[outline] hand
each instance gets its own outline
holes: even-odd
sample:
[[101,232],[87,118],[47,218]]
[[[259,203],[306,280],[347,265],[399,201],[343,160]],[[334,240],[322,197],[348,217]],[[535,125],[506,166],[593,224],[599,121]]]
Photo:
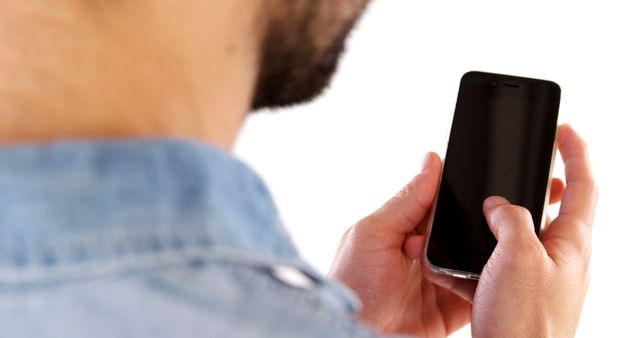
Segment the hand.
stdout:
[[498,240],[497,247],[483,270],[476,290],[473,282],[436,276],[425,270],[430,279],[467,299],[473,299],[472,332],[474,337],[571,337],[575,334],[588,284],[589,276],[588,271],[591,249],[591,233],[597,199],[597,190],[591,173],[586,145],[570,127],[566,126],[560,129],[558,145],[565,164],[567,186],[562,197],[559,216],[544,228],[539,240],[535,233],[532,218],[527,209],[510,204],[506,199],[499,197],[488,198],[484,204],[484,212],[491,230]]
[[329,275],[340,279],[357,293],[363,304],[361,318],[382,332],[407,334],[419,336],[446,336],[469,322],[471,307],[469,303],[448,290],[435,285],[422,276],[422,256],[424,245],[424,236],[415,236],[416,228],[424,226],[424,220],[435,196],[441,170],[441,160],[434,154],[428,154],[423,169],[405,188],[378,210],[355,225],[345,234]]
[[[344,282],[358,294],[363,303],[362,319],[382,332],[407,334],[425,337],[440,337],[448,335],[468,323],[470,319],[471,308],[470,301],[464,300],[448,289],[455,284],[446,284],[446,288],[441,287],[424,278],[421,272],[425,241],[424,231],[426,226],[426,218],[435,196],[441,170],[441,160],[434,154],[428,154],[422,171],[401,191],[376,212],[360,221],[348,231],[343,238],[330,274]],[[562,181],[554,180],[552,185],[551,202],[559,201],[564,186]],[[455,293],[464,289],[454,288]]]

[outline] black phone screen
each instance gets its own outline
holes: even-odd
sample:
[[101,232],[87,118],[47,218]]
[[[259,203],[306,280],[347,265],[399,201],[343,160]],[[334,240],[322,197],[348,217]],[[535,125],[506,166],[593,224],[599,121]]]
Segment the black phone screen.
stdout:
[[427,260],[436,267],[480,274],[497,243],[486,222],[482,209],[484,200],[490,196],[497,195],[505,197],[512,203],[525,207],[530,211],[538,234],[543,215],[553,153],[560,99],[560,89],[558,85],[548,81],[477,72],[469,72],[462,77],[447,151],[427,252]]

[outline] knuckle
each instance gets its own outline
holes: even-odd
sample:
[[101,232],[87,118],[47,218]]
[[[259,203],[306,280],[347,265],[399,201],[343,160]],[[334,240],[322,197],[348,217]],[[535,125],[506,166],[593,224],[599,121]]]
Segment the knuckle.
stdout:
[[352,237],[360,237],[372,231],[373,226],[376,222],[375,215],[371,215],[362,219],[348,229],[344,234],[342,240],[345,241]]
[[353,230],[354,226],[350,226],[344,233],[342,237],[342,240],[346,239],[351,233]]
[[[576,226],[580,229],[584,229],[585,235],[582,236],[586,237],[581,240],[585,241],[589,240],[590,241],[590,236],[592,227],[595,222],[595,214],[593,210],[591,210],[583,215],[583,216],[576,221]],[[588,233],[589,237],[589,238],[586,238]]]
[[588,248],[583,247],[578,250],[570,250],[571,252],[566,256],[562,262],[565,268],[577,275],[588,275],[590,267],[591,252],[590,247]]
[[354,226],[352,226],[348,229],[346,230],[341,238],[338,246],[338,250],[342,249],[345,246],[349,239],[353,231]]
[[405,186],[397,192],[396,193],[392,199],[402,199],[406,196],[410,194],[410,192],[412,184],[409,184]]
[[590,179],[584,181],[583,183],[583,187],[585,191],[585,193],[589,195],[587,196],[591,196],[595,197],[599,194],[599,190],[598,186],[592,177],[588,178]]
[[371,218],[376,218],[375,213],[372,214],[367,216],[361,219],[356,223],[350,227],[347,231],[348,232],[352,231],[353,228],[357,229],[364,228],[368,227],[370,223],[375,222],[371,220],[373,219]]
[[583,234],[576,238],[571,238],[559,237],[548,240],[545,242],[545,246],[549,246],[553,248],[554,254],[554,259],[559,263],[566,265],[583,268],[588,267],[591,255],[591,241],[588,235]]
[[496,250],[495,255],[492,256],[488,264],[486,269],[489,274],[493,274],[499,271],[508,271],[510,274],[522,276],[531,275],[538,271],[546,266],[544,251],[542,251],[534,245],[530,244],[531,245],[520,246],[502,247],[501,250]]
[[575,134],[575,146],[581,156],[585,156],[588,155],[589,150],[589,146],[587,142],[579,135]]
[[499,208],[495,211],[499,221],[513,222],[516,221],[530,220],[531,216],[530,212],[525,208],[520,206],[514,205],[504,205],[497,207]]
[[589,151],[589,144],[581,137],[577,137],[577,144],[584,154],[587,154]]
[[395,197],[409,203],[413,203],[422,209],[428,209],[431,203],[433,196],[430,194],[426,194],[425,191],[430,191],[433,187],[431,181],[427,180],[423,180],[419,182],[419,176],[415,176],[410,183],[403,187],[400,191],[396,193]]
[[418,188],[418,184],[420,176],[418,175],[417,175],[408,183],[401,189],[395,194],[394,198],[397,198],[402,199],[412,195]]
[[527,208],[519,206],[515,206],[514,211],[515,216],[520,219],[526,219],[528,220],[532,218],[531,214]]
[[589,263],[592,249],[591,238],[587,234],[582,234],[580,239],[576,241],[572,241],[573,252],[573,256],[577,258],[584,263]]
[[524,265],[533,266],[539,264],[546,256],[546,252],[540,242],[528,239],[524,240],[519,243],[519,248],[517,248],[516,254],[520,262],[524,263]]
[[591,247],[590,243],[588,244],[583,246],[582,250],[581,250],[577,256],[578,264],[579,268],[581,266],[583,271],[587,271],[589,269],[591,258]]

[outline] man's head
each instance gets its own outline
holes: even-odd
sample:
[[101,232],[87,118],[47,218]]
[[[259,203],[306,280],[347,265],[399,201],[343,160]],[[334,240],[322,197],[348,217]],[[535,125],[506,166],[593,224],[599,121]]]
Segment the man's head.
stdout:
[[294,104],[309,100],[320,94],[327,85],[336,69],[339,58],[343,50],[346,38],[369,0],[265,0],[265,7],[266,20],[262,34],[259,72],[252,107],[254,109]]
[[312,99],[326,87],[335,69],[347,36],[364,9],[369,0],[132,0],[123,1],[91,0],[66,0],[59,2],[36,0],[0,0],[0,141],[45,140],[60,138],[173,136],[203,139],[227,148],[231,147],[248,111],[268,107],[286,106]]

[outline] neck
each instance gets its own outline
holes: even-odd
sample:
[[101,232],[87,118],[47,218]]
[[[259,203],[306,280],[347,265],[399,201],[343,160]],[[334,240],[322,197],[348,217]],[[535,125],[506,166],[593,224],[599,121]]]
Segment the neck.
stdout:
[[58,2],[0,0],[0,118],[0,142],[46,141],[61,138],[168,137],[196,138],[228,149],[232,147],[235,137],[250,106],[257,69],[257,46],[255,21],[243,1],[215,1],[148,0],[108,2],[65,0]]

